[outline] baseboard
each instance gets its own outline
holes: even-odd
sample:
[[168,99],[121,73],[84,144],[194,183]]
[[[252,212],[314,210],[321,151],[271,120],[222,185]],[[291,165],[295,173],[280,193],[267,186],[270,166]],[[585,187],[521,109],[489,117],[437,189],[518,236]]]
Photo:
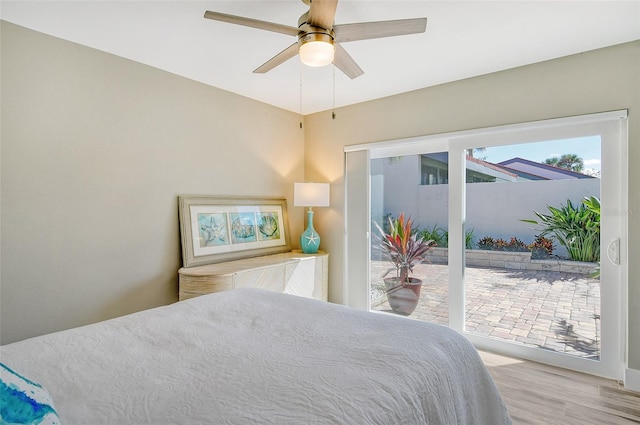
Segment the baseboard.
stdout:
[[640,393],[640,370],[627,368],[625,370],[624,388],[635,391]]

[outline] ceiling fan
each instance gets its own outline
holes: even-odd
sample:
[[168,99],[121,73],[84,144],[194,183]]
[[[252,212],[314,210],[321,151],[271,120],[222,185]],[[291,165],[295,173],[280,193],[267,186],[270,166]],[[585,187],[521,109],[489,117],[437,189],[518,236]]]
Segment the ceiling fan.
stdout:
[[303,14],[298,21],[298,27],[294,27],[271,22],[210,11],[205,11],[204,18],[290,35],[297,37],[297,41],[253,71],[255,73],[265,73],[300,53],[302,63],[311,66],[323,66],[332,63],[345,74],[352,79],[356,78],[364,73],[355,61],[340,44],[346,42],[419,33],[425,33],[427,18],[419,18],[357,23],[334,25],[334,21],[338,0],[301,0],[306,4],[310,6],[309,11]]

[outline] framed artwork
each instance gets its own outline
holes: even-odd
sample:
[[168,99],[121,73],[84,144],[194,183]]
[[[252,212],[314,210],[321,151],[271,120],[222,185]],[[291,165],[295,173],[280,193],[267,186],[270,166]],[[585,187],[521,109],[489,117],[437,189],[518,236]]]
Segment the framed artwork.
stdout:
[[199,196],[179,196],[179,215],[183,262],[183,267],[195,266],[290,251],[289,234],[286,199],[282,198],[258,198]]

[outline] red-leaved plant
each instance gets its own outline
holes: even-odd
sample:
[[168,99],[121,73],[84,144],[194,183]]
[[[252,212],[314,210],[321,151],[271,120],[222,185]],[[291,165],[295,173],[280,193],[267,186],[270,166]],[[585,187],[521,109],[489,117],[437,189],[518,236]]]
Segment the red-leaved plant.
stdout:
[[[410,284],[409,276],[413,271],[413,267],[424,260],[427,253],[435,243],[432,239],[426,240],[416,234],[412,234],[412,220],[409,216],[405,221],[405,216],[402,212],[397,219],[389,218],[389,233],[385,232],[381,226],[374,222],[380,234],[378,247],[395,267],[399,285]],[[390,268],[383,276],[385,276],[395,268]]]

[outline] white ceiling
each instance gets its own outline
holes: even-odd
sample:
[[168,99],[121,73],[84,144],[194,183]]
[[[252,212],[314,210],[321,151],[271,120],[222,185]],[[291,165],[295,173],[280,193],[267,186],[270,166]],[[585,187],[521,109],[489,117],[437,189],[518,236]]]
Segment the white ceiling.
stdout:
[[0,17],[6,21],[120,56],[289,110],[305,114],[391,95],[630,41],[640,39],[640,0],[612,1],[545,0],[525,1],[395,1],[339,0],[335,24],[419,17],[429,18],[425,34],[412,35],[347,43],[342,44],[366,74],[352,81],[332,66],[321,68],[302,67],[297,57],[265,74],[252,74],[254,69],[294,42],[295,37],[204,19],[205,9],[295,26],[300,15],[309,8],[300,0],[222,1],[0,1]]

